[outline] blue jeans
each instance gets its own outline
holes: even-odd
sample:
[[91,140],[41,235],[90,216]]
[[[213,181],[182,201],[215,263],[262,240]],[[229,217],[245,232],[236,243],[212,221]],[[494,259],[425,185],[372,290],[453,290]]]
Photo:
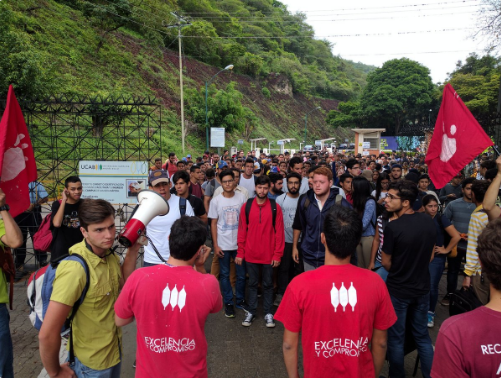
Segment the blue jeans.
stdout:
[[436,306],[438,299],[438,288],[441,277],[445,268],[446,255],[440,254],[442,255],[436,255],[429,265],[429,269],[431,282],[430,294],[429,299],[430,297],[429,311],[435,313]]
[[9,327],[10,315],[6,303],[0,303],[0,377],[5,378],[14,378],[13,365],[13,347],[12,340]]
[[[232,251],[223,251],[224,255],[223,258],[219,257],[221,290],[222,290],[223,300],[225,304],[233,304],[233,293],[230,281],[230,262],[232,257],[235,260],[237,253],[236,249]],[[238,304],[244,301],[245,297],[246,273],[245,261],[240,265],[235,264],[236,268],[236,300]]]
[[386,270],[378,260],[376,260],[374,266],[375,270],[373,271],[376,273],[386,282],[387,277],[389,272]]
[[429,378],[434,354],[427,326],[427,314],[429,306],[429,293],[420,297],[412,299],[402,299],[390,295],[393,306],[397,316],[397,321],[388,331],[388,359],[390,364],[389,375],[392,378],[405,378],[404,357],[404,349],[406,322],[409,316],[409,323],[412,327],[412,332],[421,362],[421,367],[423,378]]
[[84,365],[79,361],[77,357],[75,357],[75,363],[71,367],[75,373],[78,378],[120,378],[121,362],[114,366],[110,368],[102,370],[95,370],[88,367]]

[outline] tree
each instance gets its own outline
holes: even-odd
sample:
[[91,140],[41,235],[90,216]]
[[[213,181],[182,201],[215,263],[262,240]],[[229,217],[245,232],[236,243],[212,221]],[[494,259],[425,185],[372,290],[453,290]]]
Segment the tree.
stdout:
[[446,83],[450,83],[455,90],[460,96],[464,103],[475,116],[485,115],[495,112],[497,107],[500,78],[500,74],[499,69],[501,65],[501,59],[487,55],[480,58],[474,53],[469,55],[464,64],[460,60],[456,66],[456,70],[450,74]]
[[482,0],[482,6],[477,14],[477,24],[478,32],[473,36],[478,37],[484,36],[488,44],[487,51],[493,51],[499,49],[501,41],[499,31],[501,28],[501,0]]
[[430,70],[419,63],[405,58],[386,61],[382,67],[370,73],[367,78],[367,84],[362,93],[360,101],[360,110],[362,115],[367,118],[368,123],[374,127],[385,127],[391,135],[398,135],[401,126],[405,123],[413,123],[424,114],[428,114],[430,108],[433,104],[433,98],[435,87],[430,76]]

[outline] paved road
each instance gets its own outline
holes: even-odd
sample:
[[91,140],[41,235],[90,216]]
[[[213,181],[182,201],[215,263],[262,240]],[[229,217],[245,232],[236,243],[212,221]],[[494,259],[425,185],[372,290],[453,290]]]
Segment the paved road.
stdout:
[[[262,303],[260,302],[258,312],[258,317],[251,327],[247,328],[240,325],[244,316],[243,311],[239,310],[235,319],[225,319],[223,312],[209,316],[206,326],[206,334],[209,346],[207,358],[209,377],[225,378],[234,377],[286,377],[286,372],[283,360],[281,345],[283,330],[282,324],[278,322],[276,328],[272,329],[265,328],[262,310]],[[29,309],[26,303],[26,285],[24,280],[15,284],[15,293],[14,308],[11,314],[11,330],[14,347],[14,369],[16,378],[30,378],[43,377],[38,345],[37,332],[32,326],[28,318]],[[134,378],[134,372],[132,364],[135,359],[135,323],[124,327],[124,357],[122,367],[122,378]],[[441,324],[448,316],[448,307],[437,305],[436,326],[430,330],[430,335],[434,344]],[[406,368],[407,376],[411,378],[416,358],[416,351],[406,356]],[[439,298],[443,296],[446,286],[444,274],[440,283]],[[386,367],[383,373],[387,376]],[[417,377],[422,376],[419,370]],[[206,268],[211,264],[208,260]]]

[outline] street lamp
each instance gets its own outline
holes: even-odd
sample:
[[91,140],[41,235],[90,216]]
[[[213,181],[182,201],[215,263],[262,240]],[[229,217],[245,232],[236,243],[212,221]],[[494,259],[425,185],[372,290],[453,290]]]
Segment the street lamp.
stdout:
[[304,142],[306,146],[307,140],[307,122],[308,114],[312,113],[313,111],[321,109],[321,107],[319,106],[306,113],[305,118],[305,123],[304,138]]
[[209,149],[209,136],[208,115],[208,87],[215,77],[221,73],[222,72],[228,70],[232,70],[234,67],[234,65],[230,64],[223,69],[221,70],[213,76],[212,77],[208,82],[206,80],[205,87],[205,99],[206,113],[205,111],[206,119],[206,151],[210,150]]
[[428,124],[429,128],[431,124],[431,115],[432,109],[429,109],[429,126]]

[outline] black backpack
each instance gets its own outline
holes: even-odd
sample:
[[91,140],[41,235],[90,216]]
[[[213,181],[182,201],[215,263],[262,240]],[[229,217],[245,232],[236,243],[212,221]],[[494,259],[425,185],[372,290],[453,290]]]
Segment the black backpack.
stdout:
[[[276,218],[277,210],[276,201],[273,199],[269,199],[271,207],[272,213],[272,220],[273,228],[276,232],[275,227]],[[249,218],[250,212],[254,198],[252,198],[247,200],[246,207],[245,209],[247,228],[249,224]]]

